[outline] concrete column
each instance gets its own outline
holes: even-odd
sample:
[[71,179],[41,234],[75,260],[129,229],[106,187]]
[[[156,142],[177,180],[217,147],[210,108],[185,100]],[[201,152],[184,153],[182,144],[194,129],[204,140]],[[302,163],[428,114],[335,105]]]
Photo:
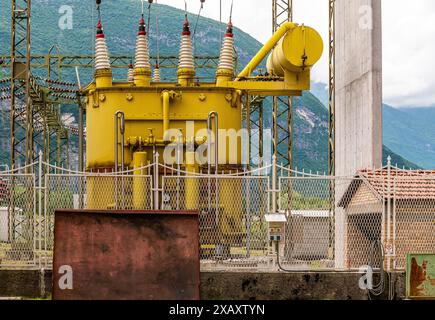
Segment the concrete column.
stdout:
[[[381,167],[382,163],[382,39],[381,12],[381,0],[336,0],[336,36],[335,40],[336,58],[336,176],[353,176],[357,170],[365,168]],[[336,210],[336,254],[345,248],[345,219],[343,210]],[[344,256],[336,260],[336,267],[344,267]],[[336,191],[337,201],[341,196],[345,188]]]

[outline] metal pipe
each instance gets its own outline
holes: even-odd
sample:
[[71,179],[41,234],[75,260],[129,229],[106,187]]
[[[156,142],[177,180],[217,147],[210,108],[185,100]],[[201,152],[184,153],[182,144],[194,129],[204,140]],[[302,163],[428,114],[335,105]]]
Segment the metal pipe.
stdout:
[[[118,128],[121,134],[121,171],[124,171],[124,145],[125,123],[125,117],[124,112],[118,110],[115,114],[114,124],[115,132],[115,143],[114,172],[118,172],[119,163],[118,162],[118,146],[119,142],[118,135]],[[118,120],[120,120],[120,127],[118,124]]]
[[[219,139],[218,134],[219,136],[219,119],[217,111],[213,111],[209,113],[207,121],[207,127],[209,136],[212,131],[212,120],[214,117],[215,129],[215,174],[218,174],[219,152],[219,145],[218,143]],[[211,137],[209,137],[208,140],[208,157],[209,175],[211,172]]]
[[[216,178],[215,185],[215,220],[216,226],[219,226],[219,186],[218,179],[219,153],[219,140],[218,136],[219,132],[219,122],[218,113],[215,111],[210,112],[207,120],[208,134],[211,135],[212,129],[212,118],[214,118],[215,126],[215,174]],[[211,171],[211,137],[208,137],[208,173],[210,177]],[[211,195],[211,190],[209,189],[209,195]],[[210,189],[210,181],[209,183],[209,187]]]
[[274,213],[278,213],[277,206],[277,158],[274,154],[272,157],[273,164],[272,169],[272,212]]
[[78,171],[80,172],[84,172],[85,167],[84,162],[84,133],[84,110],[79,94],[78,96],[79,110],[78,125],[79,133],[78,131],[79,149],[79,158]]
[[[115,140],[114,169],[114,173],[118,172],[119,163],[118,162],[118,145],[119,141],[118,136],[118,129],[120,130],[121,136],[121,172],[125,171],[124,170],[124,145],[125,123],[125,114],[121,111],[116,111],[114,118]],[[118,177],[115,176],[115,205],[118,210],[118,200],[119,196],[118,181]],[[122,190],[123,188],[123,180],[122,182]],[[119,124],[120,119],[120,126]]]
[[240,80],[240,78],[249,77],[251,74],[264,59],[268,55],[283,36],[289,31],[295,28],[297,25],[291,22],[287,22],[282,25],[266,43],[262,48],[253,58],[247,65],[243,71],[239,74],[236,80]]
[[168,91],[164,91],[162,92],[163,104],[163,140],[165,140],[166,133],[169,131],[169,112],[170,96],[170,92]]

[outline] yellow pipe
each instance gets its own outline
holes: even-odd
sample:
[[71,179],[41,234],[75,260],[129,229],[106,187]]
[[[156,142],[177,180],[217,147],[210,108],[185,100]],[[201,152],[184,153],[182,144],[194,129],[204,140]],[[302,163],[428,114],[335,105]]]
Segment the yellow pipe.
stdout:
[[163,101],[163,139],[165,140],[166,133],[168,132],[169,128],[169,114],[170,96],[170,92],[168,91],[163,91],[162,95]]
[[237,79],[251,76],[252,71],[256,69],[258,66],[264,59],[272,50],[282,37],[289,31],[298,26],[291,22],[287,22],[282,25],[261,49],[248,64],[242,72],[238,75]]
[[[185,179],[185,202],[186,210],[199,210],[199,182],[198,178],[193,177],[189,177]],[[195,164],[195,152],[186,152],[186,162],[185,167],[186,171],[192,175],[192,176],[200,170],[197,164]]]
[[134,175],[133,180],[133,208],[137,210],[143,209],[149,209],[147,205],[148,201],[148,193],[149,191],[147,178],[143,177],[147,174],[143,168],[147,163],[147,152],[135,152],[133,155],[133,166],[135,170],[133,174]]

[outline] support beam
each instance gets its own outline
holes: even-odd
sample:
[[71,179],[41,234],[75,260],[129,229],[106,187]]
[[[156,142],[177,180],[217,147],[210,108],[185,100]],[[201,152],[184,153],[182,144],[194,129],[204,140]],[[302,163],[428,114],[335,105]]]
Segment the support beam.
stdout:
[[[52,73],[59,68],[61,70],[65,70],[79,68],[90,69],[94,68],[94,55],[75,55],[61,54],[56,52],[52,52],[48,54],[32,54],[30,58],[31,69],[48,69],[50,65]],[[219,56],[194,56],[195,68],[202,69],[216,69],[219,62]],[[128,69],[131,62],[131,56],[123,55],[110,55],[111,68],[116,69]],[[178,56],[163,56],[158,59],[160,59],[160,68],[165,69],[174,69],[178,68]],[[0,59],[3,63],[0,68],[10,68],[11,64],[11,56],[0,56]],[[152,61],[157,59],[157,57],[149,57]]]
[[[335,27],[332,34],[333,47],[332,56],[334,60],[332,68],[334,72],[331,79],[333,92],[330,103],[330,112],[335,112],[335,126],[332,127],[331,134],[335,134],[334,139],[330,141],[330,147],[335,161],[330,163],[334,173],[338,176],[354,176],[357,170],[382,166],[382,38],[381,15],[381,0],[335,0],[333,4],[335,11],[332,17]],[[346,246],[346,215],[343,208],[335,208],[335,269],[347,268],[344,254]],[[347,186],[343,184],[336,184],[334,195],[336,200],[341,198]],[[333,144],[335,139],[335,148]]]
[[381,15],[381,1],[377,0],[335,0],[335,67],[336,75],[334,80],[335,86],[336,146],[335,150],[336,160],[336,174],[342,176],[353,176],[357,170],[367,168],[379,168],[382,164],[382,38]]

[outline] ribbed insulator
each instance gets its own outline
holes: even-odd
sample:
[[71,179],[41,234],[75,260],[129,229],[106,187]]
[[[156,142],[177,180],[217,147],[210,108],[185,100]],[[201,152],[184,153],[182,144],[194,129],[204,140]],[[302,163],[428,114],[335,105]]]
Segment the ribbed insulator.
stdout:
[[129,68],[128,73],[128,82],[134,82],[134,70],[133,68]]
[[154,82],[160,82],[161,80],[160,74],[160,70],[159,68],[155,68],[154,70],[153,79]]
[[108,53],[108,51],[106,43],[105,38],[97,38],[96,41],[95,69],[97,70],[106,69],[111,69]]
[[179,69],[190,69],[194,70],[195,66],[194,67],[193,49],[191,40],[190,35],[182,35],[179,58]]
[[137,38],[136,46],[135,63],[135,68],[144,68],[151,69],[149,52],[148,40],[146,35],[138,35]]
[[232,37],[225,37],[223,41],[222,49],[221,50],[219,64],[218,68],[221,69],[233,70],[234,66],[234,38]]

